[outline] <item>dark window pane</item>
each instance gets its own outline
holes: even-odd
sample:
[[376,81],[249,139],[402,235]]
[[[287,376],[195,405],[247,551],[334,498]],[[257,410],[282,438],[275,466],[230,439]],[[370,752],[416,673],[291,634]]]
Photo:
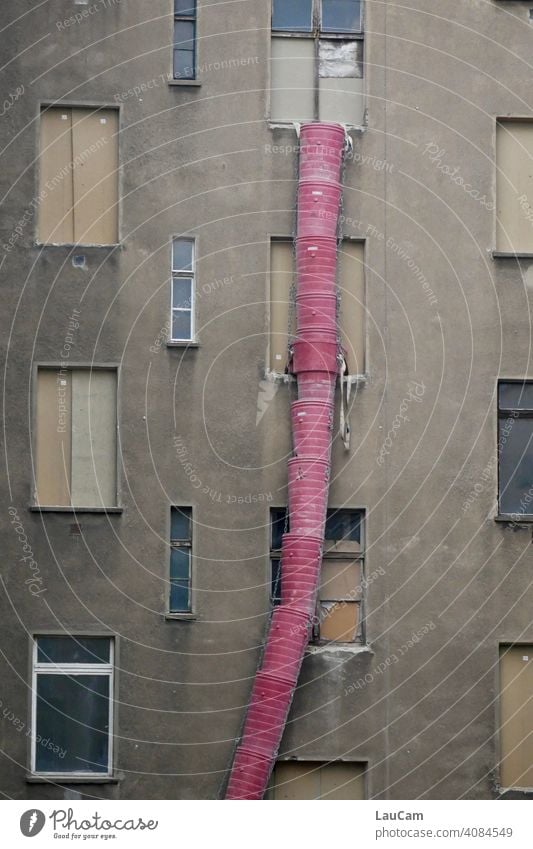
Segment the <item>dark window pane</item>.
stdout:
[[533,420],[508,418],[499,420],[499,442],[500,446],[499,469],[500,512],[507,514],[533,514]]
[[332,509],[327,511],[325,539],[335,541],[346,540],[360,542],[361,538],[360,532],[361,526],[361,515],[358,511],[344,510],[336,510]]
[[360,0],[322,0],[322,30],[326,32],[361,32],[361,4]]
[[190,596],[189,583],[184,581],[171,581],[170,594],[170,612],[190,612]]
[[173,311],[172,322],[172,340],[191,340],[191,312],[187,311]]
[[282,541],[282,536],[285,532],[285,526],[287,514],[287,508],[273,508],[271,511],[271,548],[275,550],[281,549]]
[[180,549],[171,549],[171,558],[170,575],[171,579],[178,579],[188,581],[190,576],[190,549],[186,548]]
[[179,15],[194,16],[196,11],[196,0],[174,0],[174,14]]
[[38,645],[37,662],[42,663],[50,662],[55,664],[70,663],[110,663],[110,640],[106,638],[50,636],[52,637],[38,637]]
[[190,540],[191,536],[190,519],[191,521],[191,508],[187,508],[171,507],[171,539]]
[[172,269],[175,271],[192,271],[193,241],[186,239],[175,239],[173,242],[173,252]]
[[40,772],[89,772],[106,773],[108,769],[109,747],[109,676],[81,675],[74,676],[39,674],[37,680],[36,761],[36,770]]
[[188,278],[173,278],[173,302],[172,304],[173,308],[179,308],[191,309],[192,280]]
[[533,382],[525,382],[523,383],[499,383],[499,405],[500,409],[524,409],[533,410]]
[[189,51],[181,49],[175,49],[173,57],[173,75],[174,79],[195,79],[195,68],[194,51]]
[[272,586],[271,591],[272,601],[275,606],[281,603],[281,561],[276,559],[271,560],[272,576]]
[[312,0],[292,0],[292,3],[287,0],[273,0],[272,25],[272,30],[301,31],[311,31],[312,27]]

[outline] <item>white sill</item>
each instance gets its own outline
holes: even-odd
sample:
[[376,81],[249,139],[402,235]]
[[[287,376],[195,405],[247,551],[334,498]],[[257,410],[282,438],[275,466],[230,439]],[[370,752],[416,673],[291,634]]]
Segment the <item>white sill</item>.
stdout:
[[[294,130],[296,124],[300,124],[315,123],[315,119],[309,120],[280,121],[273,121],[267,118],[269,129],[287,129]],[[362,125],[343,124],[347,132],[352,132],[364,134],[368,128]]]
[[194,87],[201,87],[202,83],[198,80],[180,79],[175,79],[173,80],[169,80],[168,83],[169,86]]
[[520,525],[521,524],[533,524],[533,514],[499,514],[494,517],[494,521],[500,523]]
[[174,347],[181,348],[196,348],[200,347],[200,343],[196,340],[167,340],[166,346],[170,348]]
[[121,778],[117,775],[101,774],[103,775],[91,774],[86,775],[74,774],[50,773],[46,774],[28,773],[25,778],[27,783],[35,784],[40,783],[67,784],[115,784],[120,782]]
[[84,249],[89,248],[93,249],[98,248],[112,249],[113,248],[122,247],[122,242],[110,243],[42,243],[35,240],[34,246],[40,249],[52,247]]
[[183,613],[173,613],[167,612],[165,615],[165,620],[172,621],[193,621],[198,619],[197,614],[193,612]]
[[524,252],[520,251],[512,252],[506,252],[502,251],[492,250],[491,252],[492,258],[513,259],[533,259],[533,252]]
[[31,504],[28,509],[32,512],[42,512],[71,513],[80,513],[119,514],[123,513],[123,507],[118,506],[110,507],[72,506],[59,506],[39,505]]
[[337,653],[360,654],[374,654],[374,651],[367,645],[343,643],[329,643],[322,645],[315,645],[309,644],[306,648],[306,654],[312,655]]
[[[264,373],[264,379],[276,383],[292,383],[297,381],[295,375],[272,371],[270,369],[266,369]],[[346,375],[343,379],[343,383],[353,385],[368,383],[368,374],[358,374],[356,375]]]

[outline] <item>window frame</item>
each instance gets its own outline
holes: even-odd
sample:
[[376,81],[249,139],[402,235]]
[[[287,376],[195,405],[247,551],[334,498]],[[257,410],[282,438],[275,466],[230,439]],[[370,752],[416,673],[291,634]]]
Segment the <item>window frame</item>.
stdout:
[[[314,646],[349,646],[354,647],[367,646],[366,625],[365,558],[366,511],[362,508],[337,507],[327,509],[328,518],[338,512],[348,512],[359,518],[360,532],[360,552],[338,551],[325,549],[323,554],[322,563],[342,561],[348,564],[359,563],[360,583],[358,598],[350,599],[320,599],[320,587],[317,597],[317,609],[309,645]],[[354,640],[329,640],[320,638],[320,622],[318,611],[321,603],[352,604],[358,605],[359,609],[358,622]],[[285,532],[289,532],[287,507],[271,507],[269,513],[269,567],[270,571],[269,590],[270,607],[274,609],[281,604],[281,575],[275,585],[274,563],[281,564],[281,550],[273,547],[274,512],[285,513]],[[274,593],[273,589],[276,584],[278,595]],[[280,515],[278,522],[282,519]]]
[[[196,322],[195,318],[196,304],[196,265],[197,239],[192,236],[180,236],[172,236],[170,245],[171,257],[170,265],[171,269],[170,317],[170,333],[168,341],[172,344],[179,343],[190,343],[196,341]],[[186,242],[190,243],[192,247],[191,254],[191,270],[178,270],[174,269],[174,244],[177,242]],[[174,280],[186,279],[191,281],[190,305],[188,308],[174,307]],[[174,337],[173,328],[173,320],[175,312],[180,312],[189,313],[190,317],[190,338],[180,338]]]
[[[191,505],[180,505],[170,504],[169,521],[169,532],[168,537],[169,541],[168,574],[168,588],[166,605],[167,611],[167,616],[171,618],[184,619],[195,617],[193,578],[193,521],[194,523],[193,508]],[[171,595],[173,580],[171,576],[171,559],[173,550],[187,550],[189,555],[188,562],[188,594],[189,604],[187,610],[173,610],[171,607]],[[183,512],[188,510],[188,516],[190,537],[186,539],[176,538],[172,537],[172,510],[177,510]]]
[[[172,81],[177,82],[189,83],[197,81],[198,49],[198,4],[197,0],[190,0],[192,6],[194,4],[194,15],[189,15],[176,13],[174,0],[172,0],[173,8],[172,21],[173,19],[172,48]],[[184,42],[175,42],[174,37],[175,26],[176,22],[189,22],[193,24],[193,54],[192,75],[187,77],[176,76],[174,70],[174,57],[176,49],[176,45],[182,44]]]
[[[105,781],[113,777],[116,750],[115,741],[116,717],[116,675],[115,671],[116,657],[116,643],[114,635],[107,633],[74,633],[40,632],[32,635],[30,652],[31,660],[31,674],[30,729],[30,772],[32,777],[55,778],[73,778],[90,782]],[[108,748],[107,771],[63,771],[44,772],[36,770],[37,693],[37,679],[39,674],[67,675],[67,677],[82,675],[100,675],[109,679]],[[108,639],[110,648],[109,663],[49,663],[38,662],[38,640],[46,637],[81,638]]]
[[[349,42],[356,41],[365,43],[365,1],[361,0],[360,23],[360,30],[356,32],[344,31],[322,31],[322,0],[312,0],[312,27],[310,31],[280,29],[276,29],[272,26],[273,10],[274,5],[272,0],[270,20],[271,21],[270,40],[280,38],[313,39],[314,47],[313,78],[313,92],[314,114],[311,120],[320,121],[320,93],[319,54],[321,41],[340,41]],[[268,116],[271,126],[283,126],[292,125],[292,121],[285,119],[272,118],[272,85],[270,80]],[[364,81],[364,53],[363,56],[363,71],[362,78]],[[349,127],[359,125],[346,124]]]
[[533,379],[525,378],[500,378],[497,382],[497,395],[496,399],[497,409],[497,427],[496,431],[497,443],[497,519],[512,522],[533,522],[533,513],[506,513],[501,510],[501,458],[505,446],[500,446],[500,422],[510,419],[533,419],[533,407],[527,408],[500,407],[500,389],[502,385],[509,384],[522,385],[529,384],[533,387]]
[[[119,363],[91,363],[74,361],[60,362],[54,361],[39,361],[33,364],[31,403],[31,422],[32,426],[31,441],[31,495],[29,507],[30,511],[44,513],[48,512],[121,514],[123,510],[121,495],[120,460],[120,444],[119,440],[120,432],[120,384],[121,376]],[[81,506],[40,504],[37,498],[37,443],[38,409],[37,401],[38,387],[38,375],[40,369],[54,370],[59,373],[62,369],[71,370],[84,370],[97,371],[101,370],[114,371],[116,375],[116,397],[115,401],[116,427],[115,460],[116,480],[115,505]]]

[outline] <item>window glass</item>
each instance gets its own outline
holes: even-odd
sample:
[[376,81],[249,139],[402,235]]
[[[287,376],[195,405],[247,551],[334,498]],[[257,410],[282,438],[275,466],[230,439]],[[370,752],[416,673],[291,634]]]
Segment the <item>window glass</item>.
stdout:
[[312,31],[312,0],[293,0],[289,3],[288,0],[273,0],[272,21],[272,30],[300,31]]
[[499,457],[500,512],[506,514],[533,514],[533,507],[532,489],[533,485],[533,419],[510,418],[506,419],[499,418],[499,442],[502,447]]
[[281,603],[281,560],[277,559],[271,559],[272,579],[272,584],[271,593],[272,601],[275,605]]
[[110,677],[106,675],[83,675],[37,674],[36,766],[36,772],[76,772],[107,773],[109,764],[109,717]]
[[348,510],[328,510],[326,524],[325,539],[333,541],[342,541],[340,540],[361,542],[361,513]]
[[170,613],[190,612],[190,589],[189,582],[185,581],[181,581],[171,580],[170,593]]
[[191,312],[174,311],[172,318],[172,340],[191,340]]
[[322,0],[322,31],[327,32],[361,32],[361,4],[360,0]]
[[171,551],[171,579],[182,580],[189,581],[190,571],[190,549],[182,547],[183,548],[173,548]]
[[194,16],[196,9],[196,0],[174,0],[174,14],[177,16]]
[[173,74],[175,79],[195,79],[195,23],[191,21],[181,20],[176,20],[174,24],[174,57]]
[[190,509],[184,508],[173,508],[171,510],[171,539],[180,540],[189,540],[191,535],[190,528]]
[[37,663],[48,663],[61,664],[70,663],[83,664],[110,663],[110,640],[106,638],[50,636],[52,637],[38,637],[38,642]]
[[173,283],[173,308],[191,309],[191,303],[192,279],[184,278],[174,278]]
[[528,409],[533,410],[533,382],[526,382],[524,383],[499,383],[499,405],[500,409]]
[[173,254],[172,271],[192,271],[193,247],[193,241],[186,239],[175,239],[173,242]]

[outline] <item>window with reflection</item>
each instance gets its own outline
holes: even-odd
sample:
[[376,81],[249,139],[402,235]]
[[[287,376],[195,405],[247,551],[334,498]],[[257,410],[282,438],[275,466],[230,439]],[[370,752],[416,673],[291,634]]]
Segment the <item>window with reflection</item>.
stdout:
[[517,518],[533,515],[533,381],[501,381],[498,386],[498,446],[499,468],[499,513]]

